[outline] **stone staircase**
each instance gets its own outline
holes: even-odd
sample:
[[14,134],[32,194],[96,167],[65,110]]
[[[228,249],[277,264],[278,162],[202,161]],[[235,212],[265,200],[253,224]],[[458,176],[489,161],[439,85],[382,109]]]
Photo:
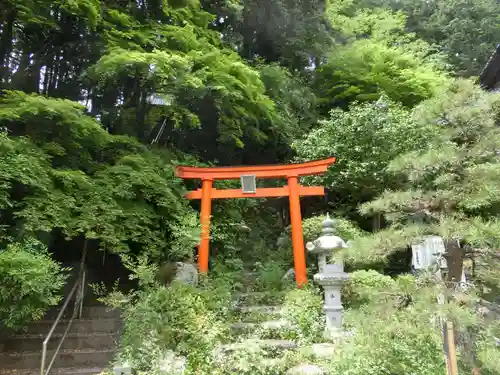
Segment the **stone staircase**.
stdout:
[[[255,359],[255,352],[262,360],[260,365],[270,370],[269,374],[281,375],[288,374],[306,374],[315,375],[326,374],[319,367],[305,363],[303,355],[300,362],[290,362],[290,357],[297,353],[311,352],[308,358],[319,357],[317,349],[309,347],[301,347],[296,341],[282,337],[288,327],[281,314],[282,304],[286,295],[286,290],[268,291],[256,291],[255,287],[257,275],[251,271],[247,271],[240,290],[234,294],[233,318],[230,323],[233,334],[226,344],[215,349],[215,355],[221,358],[221,363],[238,374],[251,374],[238,368],[237,359],[242,352],[254,352],[249,356]],[[122,324],[119,312],[110,310],[103,306],[88,306],[83,309],[82,319],[74,319],[49,374],[68,375],[95,375],[107,368],[114,356]],[[0,375],[31,375],[40,374],[42,343],[56,319],[58,310],[49,312],[42,320],[32,324],[22,333],[0,336]],[[57,326],[48,347],[47,360],[50,361],[67,327],[69,317],[64,317]],[[332,355],[332,348],[327,345],[322,350],[322,357]],[[245,365],[244,359],[240,365]]]
[[[83,308],[81,319],[74,319],[64,340],[49,374],[68,375],[90,375],[99,374],[103,369],[107,368],[114,355],[121,327],[121,320],[118,312],[110,310],[103,306],[91,306]],[[4,334],[0,339],[0,375],[16,374],[21,375],[31,375],[40,374],[40,370],[42,354],[42,344],[57,317],[58,310],[54,310],[47,313],[43,320],[30,324],[23,333]],[[46,367],[50,362],[69,323],[69,314],[60,320],[48,344]]]
[[[286,295],[286,290],[267,292],[255,291],[254,284],[257,276],[254,272],[246,271],[241,292],[234,295],[234,321],[231,325],[234,342],[224,345],[218,349],[226,365],[231,362],[231,354],[240,351],[256,351],[263,357],[261,365],[268,369],[269,373],[278,375],[285,374],[306,374],[317,375],[324,374],[324,371],[317,366],[299,362],[290,365],[291,355],[298,353],[310,353],[306,357],[312,358],[319,355],[328,356],[332,355],[332,348],[323,346],[322,354],[315,348],[308,347],[304,348],[293,340],[284,338],[288,324],[281,316],[282,304]],[[230,365],[235,373],[244,373],[234,364]]]

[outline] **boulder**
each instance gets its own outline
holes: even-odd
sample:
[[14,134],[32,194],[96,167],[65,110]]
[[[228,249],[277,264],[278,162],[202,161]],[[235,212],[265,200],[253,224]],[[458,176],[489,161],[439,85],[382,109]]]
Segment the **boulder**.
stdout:
[[283,247],[289,244],[290,240],[288,236],[280,236],[277,240],[276,242],[276,246],[279,247]]
[[190,285],[194,286],[198,286],[198,271],[195,265],[191,263],[176,262],[176,273],[174,279],[176,281]]
[[291,281],[295,279],[295,270],[292,268],[285,273],[285,274],[282,279],[284,281]]

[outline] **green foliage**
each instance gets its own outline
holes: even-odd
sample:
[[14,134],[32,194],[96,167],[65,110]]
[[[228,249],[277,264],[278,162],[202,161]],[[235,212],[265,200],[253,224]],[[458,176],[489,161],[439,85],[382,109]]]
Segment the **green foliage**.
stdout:
[[269,261],[259,262],[256,264],[257,280],[257,284],[256,286],[257,290],[269,292],[280,290],[283,287],[284,283],[283,277],[286,272],[286,264],[284,264],[275,260],[267,260]]
[[205,280],[201,289],[175,282],[168,286],[158,284],[153,280],[158,268],[144,256],[135,260],[127,257],[124,258],[124,263],[132,272],[132,278],[138,279],[141,285],[140,289],[127,294],[114,290],[100,298],[111,306],[122,308],[125,323],[119,350],[119,358],[129,363],[140,372],[159,374],[171,370],[169,356],[181,356],[186,358],[187,371],[191,374],[208,373],[212,365],[212,352],[216,344],[222,342],[227,333],[227,326],[221,323],[227,317],[230,289],[226,279],[213,282]]
[[411,150],[418,150],[428,143],[428,138],[432,136],[433,127],[413,121],[409,112],[400,105],[390,100],[386,97],[382,97],[375,103],[367,103],[351,106],[349,112],[338,109],[331,112],[329,119],[321,122],[319,127],[310,132],[305,138],[295,142],[294,146],[299,160],[311,160],[334,156],[338,158],[336,164],[322,177],[317,177],[307,180],[316,183],[323,183],[339,196],[352,195],[348,198],[350,203],[361,202],[371,199],[388,187],[397,186],[398,181],[394,179],[386,170],[389,164],[394,158]]
[[288,143],[310,129],[315,124],[318,119],[317,106],[317,100],[313,91],[309,88],[305,79],[294,76],[287,70],[274,64],[261,65],[260,72],[260,76],[266,88],[266,94],[273,99],[286,120],[291,125],[287,132],[280,133],[285,137],[289,136]]
[[446,82],[445,76],[436,69],[432,64],[420,59],[416,59],[414,52],[405,50],[397,47],[388,46],[383,42],[368,39],[354,42],[344,47],[340,47],[333,52],[329,61],[318,70],[315,79],[320,105],[325,114],[332,107],[340,106],[345,108],[354,101],[377,100],[383,91],[393,100],[409,107],[413,106],[430,97]]
[[356,335],[346,344],[339,347],[339,354],[329,363],[329,369],[332,373],[355,374],[399,373],[409,371],[416,371],[420,374],[434,375],[443,371],[442,343],[439,330],[433,327],[426,321],[422,324],[419,320],[428,317],[421,311],[415,311],[415,315],[411,312],[391,313],[386,312],[357,314],[353,316],[347,316],[347,320],[356,319],[360,322],[356,327]]
[[[500,162],[497,153],[499,136],[498,125],[499,94],[483,92],[469,81],[458,81],[445,89],[439,96],[424,103],[414,110],[413,118],[421,126],[433,126],[438,132],[423,149],[401,155],[390,164],[389,171],[400,180],[406,181],[398,190],[386,191],[375,200],[362,206],[360,211],[365,214],[382,213],[393,224],[391,228],[355,243],[352,251],[384,256],[393,251],[406,248],[412,241],[426,234],[437,234],[447,239],[460,238],[476,249],[482,249],[480,258],[493,260],[500,240],[494,228],[498,228],[498,201],[496,171]],[[497,283],[490,277],[488,282]]]
[[405,29],[406,23],[406,18],[404,14],[400,12],[394,12],[390,10],[382,8],[364,8],[360,7],[352,1],[331,1],[326,13],[333,28],[345,39],[352,42],[367,36],[374,40],[391,43],[398,42],[407,44],[407,48],[417,41],[415,35],[406,33]]
[[[304,240],[307,242],[316,240],[321,234],[323,228],[322,223],[326,220],[326,215],[318,215],[305,219],[302,224],[303,228]],[[356,224],[348,220],[341,218],[334,218],[335,223],[334,227],[336,235],[340,237],[345,241],[349,241],[361,236],[363,232],[356,226]],[[291,227],[286,229],[289,233],[291,231]]]
[[296,289],[287,293],[281,312],[282,317],[292,326],[286,330],[289,338],[294,339],[302,343],[307,343],[316,342],[321,339],[325,324],[323,308],[323,299],[320,291],[312,287]]
[[[211,223],[211,252],[214,256],[224,260],[231,259],[240,259],[248,264],[265,259],[272,255],[269,251],[274,245],[281,229],[276,211],[272,207],[266,206],[266,200],[260,199],[229,199],[227,200],[219,200],[213,204],[213,219]],[[239,181],[218,182],[217,188],[239,188]]]
[[500,372],[498,366],[498,362],[496,359],[500,353],[500,349],[497,341],[500,334],[500,325],[497,320],[496,322],[494,322],[481,334],[476,346],[477,355],[482,365],[482,372],[489,374],[497,374]]
[[241,289],[243,278],[243,264],[241,260],[236,258],[231,258],[227,259],[218,259],[209,276],[201,279],[200,285],[204,292],[205,300],[206,305],[220,321],[227,321],[232,312],[229,308],[235,303],[232,300],[232,293]]
[[242,33],[241,53],[246,59],[262,58],[266,61],[279,63],[292,71],[299,71],[304,72],[310,64],[312,59],[319,61],[333,41],[325,18],[325,10],[327,2],[323,0],[313,0],[305,2],[300,2],[288,0],[244,0],[243,19],[241,24],[237,24],[237,30]]
[[[339,0],[330,2],[328,14],[334,28],[353,32],[362,35],[365,31],[364,24],[357,21],[359,15],[368,14],[396,14],[392,22],[383,22],[382,26],[388,30],[397,31],[391,35],[398,39],[410,35],[416,36],[445,57],[452,70],[457,74],[464,76],[473,76],[478,75],[492,54],[499,36],[498,25],[499,21],[498,14],[499,4],[491,0],[452,0],[417,2],[410,0],[374,0],[352,1]],[[397,26],[396,19],[404,20],[404,30]]]
[[[108,34],[108,50],[88,71],[88,78],[98,86],[98,90],[106,92],[111,84],[121,90],[127,90],[131,76],[137,84],[133,91],[164,98],[169,105],[163,106],[145,106],[132,97],[129,103],[124,103],[118,113],[125,120],[116,124],[116,108],[107,108],[103,112],[103,122],[114,126],[117,132],[132,134],[146,141],[159,121],[168,120],[168,126],[161,139],[168,139],[176,147],[201,156],[204,160],[225,159],[228,151],[235,152],[246,145],[260,145],[280,139],[297,126],[295,118],[290,119],[284,108],[277,108],[275,104],[266,94],[266,90],[258,71],[248,65],[232,50],[221,47],[216,33],[207,29],[208,20],[211,16],[199,9],[196,1],[184,8],[168,9],[164,12],[180,17],[179,24],[155,24],[154,29],[146,22],[134,19],[115,10],[110,15],[106,29]],[[225,150],[203,150],[207,138],[222,144]],[[117,23],[125,23],[130,30],[127,34],[117,31]],[[124,115],[133,109],[140,111],[141,117]],[[199,17],[206,19],[205,23],[200,22]]]
[[[171,373],[168,355],[186,355],[189,373],[230,373],[229,362],[220,366],[212,362],[211,349],[229,335],[221,322],[228,321],[230,293],[240,287],[243,265],[260,259],[258,288],[271,293],[284,287],[281,277],[291,260],[290,241],[273,250],[281,228],[277,209],[260,200],[214,201],[211,246],[215,266],[211,278],[202,280],[199,290],[181,285],[159,286],[154,281],[155,263],[188,259],[199,237],[197,202],[192,205],[182,196],[198,185],[175,178],[174,167],[179,164],[268,164],[292,159],[292,143],[300,161],[338,155],[338,164],[321,179],[306,179],[327,184],[336,207],[352,216],[353,207],[362,202],[361,214],[382,215],[391,226],[369,237],[348,220],[337,221],[337,234],[355,245],[346,250],[346,260],[352,263],[381,262],[426,234],[437,233],[448,239],[460,237],[479,254],[477,277],[499,287],[497,273],[499,239],[498,94],[486,94],[467,82],[451,82],[443,70],[442,54],[456,69],[455,74],[473,74],[482,66],[498,35],[498,6],[490,0],[423,2],[380,0],[353,1],[227,0],[214,1],[180,0],[131,2],[86,0],[30,1],[4,1],[0,18],[0,83],[4,89],[0,103],[0,165],[0,238],[3,244],[15,242],[3,252],[37,265],[42,253],[25,255],[16,241],[44,232],[94,240],[98,248],[123,254],[123,263],[134,270],[141,289],[127,296],[114,291],[109,297],[125,309],[126,325],[120,354],[146,373]],[[358,332],[331,361],[331,373],[442,373],[439,330],[427,322],[445,314],[466,327],[477,328],[467,309],[454,305],[436,309],[434,299],[437,289],[407,276],[394,279],[370,271],[354,273],[346,288],[351,306],[346,319]],[[307,343],[318,339],[322,329],[321,297],[314,291],[302,290],[289,293],[283,314],[294,324],[288,335]],[[241,373],[281,373],[286,367],[267,368],[259,350],[240,357]],[[477,345],[485,370],[494,371],[493,327],[483,330]],[[304,238],[310,242],[320,235],[322,216],[304,220]],[[56,302],[51,288],[40,301],[47,305]],[[216,186],[237,188],[231,181]],[[325,211],[320,204],[308,212]]]
[[93,172],[99,168],[99,164],[105,162],[113,163],[121,153],[138,151],[142,151],[143,147],[135,140],[127,137],[114,137],[104,130],[100,124],[89,116],[84,116],[84,106],[68,100],[46,98],[39,95],[28,94],[18,91],[6,91],[0,99],[0,122],[9,132],[10,136],[27,136],[49,156],[54,167],[61,168],[81,169],[87,172]]
[[407,373],[436,374],[442,371],[443,367],[441,328],[439,318],[443,317],[454,321],[461,330],[477,324],[475,314],[466,306],[460,306],[456,301],[441,305],[436,304],[436,296],[443,291],[432,281],[425,276],[417,278],[408,275],[402,276],[394,280],[373,272],[358,271],[353,276],[352,290],[357,292],[356,298],[366,296],[367,299],[356,301],[364,303],[361,307],[347,310],[345,318],[347,327],[353,330],[354,335],[340,343],[338,354],[329,361],[328,365],[330,373],[345,373],[349,374],[370,373]]
[[479,74],[491,55],[500,36],[499,31],[499,3],[491,0],[453,0],[422,2],[417,2],[410,0],[397,1],[393,0],[386,1],[382,0],[377,2],[403,12],[408,16],[407,30],[415,33],[421,38],[431,44],[444,53],[456,73],[463,76],[474,76]]
[[51,184],[51,180],[48,171],[50,167],[50,161],[48,157],[35,148],[30,140],[26,138],[13,139],[7,136],[7,133],[2,131],[0,134],[0,145],[1,151],[0,160],[1,165],[0,180],[0,206],[4,212],[1,221],[6,233],[2,233],[2,239],[13,234],[8,231],[13,208],[16,204],[17,192],[20,191],[26,194],[33,194],[43,192],[50,188]]
[[209,355],[215,341],[222,338],[222,327],[216,320],[215,314],[207,308],[206,301],[207,297],[203,298],[199,291],[174,282],[171,286],[157,286],[139,294],[135,303],[124,312],[125,324],[121,345],[124,349],[121,354],[124,359],[128,359],[140,370],[146,371],[151,368],[153,357],[158,355],[158,351],[151,351],[151,347],[158,346],[160,350],[175,350],[180,354],[186,356],[194,371],[210,365]]
[[343,297],[344,295],[343,304],[348,307],[354,308],[358,308],[366,304],[373,303],[375,299],[380,298],[379,292],[385,289],[390,290],[395,288],[395,282],[391,277],[383,275],[373,270],[360,270],[349,274],[349,280],[344,284]]
[[49,308],[58,304],[61,298],[61,291],[67,276],[59,264],[53,260],[42,244],[32,238],[22,243],[14,243],[0,251],[0,319],[5,327],[15,329],[23,328],[27,324],[33,321],[41,319]]
[[349,43],[335,46],[329,55],[326,63],[321,65],[315,72],[314,83],[322,112],[326,115],[330,109],[338,106],[346,108],[353,102],[358,101],[377,100],[383,91],[392,100],[410,107],[432,96],[447,80],[433,56],[429,58],[429,47],[413,36],[404,33],[405,17],[385,10],[350,9],[354,6],[352,2],[334,2],[328,10],[333,28]]
[[[0,161],[2,165],[2,184],[1,195],[5,217],[16,221],[24,233],[49,232],[57,228],[69,238],[77,237],[83,234],[86,238],[99,240],[102,248],[117,252],[139,252],[148,253],[157,260],[190,258],[199,237],[198,218],[183,197],[185,190],[180,181],[174,174],[175,156],[164,151],[149,151],[132,138],[110,135],[95,120],[83,114],[81,106],[67,100],[57,100],[15,92],[7,92],[0,103],[0,119],[13,135],[1,134],[3,152]],[[27,133],[31,138],[18,137]]]
[[416,59],[413,52],[400,48],[388,46],[385,43],[368,39],[357,41],[346,47],[341,47],[334,51],[328,63],[320,68],[315,79],[318,90],[318,95],[321,99],[321,106],[326,109],[338,106],[346,107],[348,103],[377,99],[383,91],[393,100],[410,107],[430,97],[446,82],[446,78],[432,64],[420,59]]

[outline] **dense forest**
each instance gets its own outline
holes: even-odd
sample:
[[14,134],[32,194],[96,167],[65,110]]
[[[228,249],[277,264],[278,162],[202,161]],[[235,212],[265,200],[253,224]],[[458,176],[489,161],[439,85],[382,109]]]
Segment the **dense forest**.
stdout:
[[[183,198],[196,184],[175,177],[176,165],[255,165],[305,161],[334,156],[339,160],[324,176],[304,179],[302,184],[325,184],[326,198],[303,198],[304,236],[310,241],[320,234],[322,215],[328,212],[337,218],[338,231],[352,243],[345,255],[348,268],[354,272],[350,303],[369,306],[352,312],[350,319],[359,323],[359,340],[332,364],[333,374],[441,374],[442,353],[431,351],[437,333],[422,326],[437,286],[410,276],[411,242],[434,233],[444,238],[449,258],[448,282],[459,280],[468,259],[473,265],[468,275],[475,288],[472,294],[450,301],[446,313],[476,335],[477,354],[460,362],[464,369],[481,368],[482,374],[500,374],[499,350],[490,339],[500,335],[500,326],[485,327],[469,306],[480,298],[492,300],[499,296],[500,200],[500,93],[483,90],[476,80],[500,41],[500,3],[494,0],[212,0],[0,0],[0,249],[0,321],[11,329],[43,316],[48,306],[58,304],[57,292],[64,283],[59,256],[76,262],[84,249],[118,256],[140,281],[150,268],[167,262],[192,261],[199,234],[199,204]],[[225,200],[214,203],[211,236],[213,274],[223,279],[241,265],[259,260],[262,272],[269,275],[292,267],[287,199]],[[130,338],[137,329],[142,312],[161,308],[157,298],[187,311],[185,321],[200,315],[217,320],[222,300],[205,305],[195,297],[185,300],[186,290],[176,290],[165,297],[163,289],[145,288],[127,295],[136,302],[124,340],[123,354],[138,343]],[[201,348],[187,358],[193,374],[213,374],[200,364]],[[210,346],[215,337],[197,334],[185,344]],[[220,291],[212,284],[199,292],[208,302]],[[384,307],[394,306],[393,325],[384,324]],[[147,373],[153,360],[145,355],[135,363]],[[388,353],[383,362],[375,353],[382,347]],[[413,309],[401,310],[401,299],[406,299]],[[259,181],[259,186],[282,184],[278,181]],[[367,333],[371,328],[380,333],[376,338]],[[220,182],[220,186],[231,187],[234,182]],[[395,331],[407,332],[405,340]],[[395,336],[404,341],[394,345]]]

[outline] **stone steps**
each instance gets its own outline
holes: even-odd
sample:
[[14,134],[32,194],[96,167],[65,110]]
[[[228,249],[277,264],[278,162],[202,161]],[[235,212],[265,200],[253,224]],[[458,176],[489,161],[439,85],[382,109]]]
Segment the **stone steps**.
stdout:
[[[95,349],[84,349],[80,350],[60,350],[54,363],[54,367],[61,368],[75,367],[82,368],[88,368],[105,367],[113,357],[115,350],[111,349],[93,350]],[[39,369],[42,356],[41,351],[29,351],[31,352],[9,353],[0,353],[0,363],[3,369],[11,370]],[[47,360],[50,361],[55,351],[50,349],[47,353]]]
[[[106,368],[102,367],[92,368],[87,368],[70,367],[66,368],[55,368],[50,370],[50,375],[97,375],[101,373]],[[40,369],[10,370],[0,370],[0,375],[40,375]]]
[[297,349],[297,345],[294,341],[288,340],[264,339],[261,340],[257,339],[249,339],[244,341],[223,345],[218,348],[224,352],[231,352],[239,350],[248,348],[249,345],[253,345],[260,348],[264,349],[268,349],[276,351],[285,350],[290,350]]
[[[93,333],[68,333],[65,338],[60,349],[73,349],[78,350],[87,348],[100,349],[104,349],[115,346],[119,336],[115,333]],[[45,335],[29,334],[24,335],[17,335],[9,337],[3,341],[3,351],[6,353],[30,351],[36,351],[41,350]],[[56,349],[63,335],[64,334],[53,334],[47,346],[49,350]]]
[[286,321],[280,320],[270,320],[257,323],[259,322],[239,322],[231,324],[231,328],[236,331],[245,331],[254,330],[260,328],[268,330],[275,330],[283,328],[288,325]]
[[298,343],[284,338],[291,337],[287,331],[289,323],[281,318],[281,305],[287,295],[285,290],[278,292],[268,292],[254,291],[246,278],[243,282],[243,289],[248,292],[235,293],[233,297],[236,302],[235,312],[239,321],[231,324],[231,328],[238,341],[218,348],[219,359],[223,365],[234,369],[234,373],[238,373],[238,368],[241,364],[239,358],[245,358],[245,354],[237,352],[260,352],[262,365],[270,370],[270,374],[284,373],[297,375],[301,374],[322,375],[327,374],[321,368],[315,365],[305,363],[287,368],[287,353],[291,351],[309,358],[323,359],[334,354],[330,344],[315,344],[309,347],[299,347]]
[[[104,306],[89,306],[84,308],[83,306],[81,319],[113,319],[120,318],[120,311],[115,309],[111,309]],[[55,320],[59,313],[59,309],[52,309],[48,311],[44,318],[46,320]],[[67,309],[63,314],[63,318],[69,319],[73,313],[73,309]]]
[[236,316],[236,321],[230,324],[231,329],[235,338],[234,342],[219,347],[216,352],[223,363],[236,371],[238,366],[239,352],[254,351],[260,352],[263,356],[262,361],[272,367],[282,361],[285,352],[295,350],[299,347],[296,342],[279,338],[278,331],[286,326],[286,322],[280,319],[281,304],[286,294],[286,291],[272,292],[253,291],[253,286],[251,278],[248,271],[247,276],[243,281],[241,290],[246,290],[246,292],[233,293],[233,299],[236,303],[234,309]]
[[[48,366],[62,338],[64,339],[49,374],[68,375],[93,375],[98,374],[107,368],[114,356],[122,324],[119,312],[111,310],[103,306],[89,306],[82,309],[82,319],[74,319],[68,329],[69,317],[74,311],[68,311],[58,323],[47,346],[46,366]],[[24,375],[39,374],[42,356],[42,344],[53,325],[58,314],[58,310],[50,310],[42,320],[31,324],[22,333],[14,333],[7,337],[0,338],[0,375]],[[68,328],[67,335],[63,335]]]
[[286,295],[286,291],[284,291],[270,293],[266,292],[250,292],[236,293],[233,295],[233,299],[242,305],[250,306],[251,305],[270,305],[282,302]]
[[[90,318],[84,319],[74,319],[71,325],[70,331],[73,333],[86,333],[90,332],[97,333],[114,333],[120,330],[121,326],[121,322],[115,318],[103,318],[105,319],[98,318],[96,319]],[[27,329],[27,332],[31,334],[38,334],[47,335],[55,320],[42,320],[35,323],[30,324]],[[55,329],[54,334],[60,334],[64,333],[70,321],[69,320],[61,319]]]
[[274,306],[270,306],[262,305],[264,306],[253,305],[249,306],[245,305],[241,306],[242,305],[235,307],[234,311],[237,315],[238,319],[238,322],[242,322],[261,323],[266,321],[275,320],[279,320],[280,318],[281,307],[276,305]]
[[282,306],[274,305],[269,306],[263,305],[258,305],[254,306],[242,306],[238,308],[238,311],[245,314],[258,313],[267,314],[271,315],[280,313],[281,307]]

